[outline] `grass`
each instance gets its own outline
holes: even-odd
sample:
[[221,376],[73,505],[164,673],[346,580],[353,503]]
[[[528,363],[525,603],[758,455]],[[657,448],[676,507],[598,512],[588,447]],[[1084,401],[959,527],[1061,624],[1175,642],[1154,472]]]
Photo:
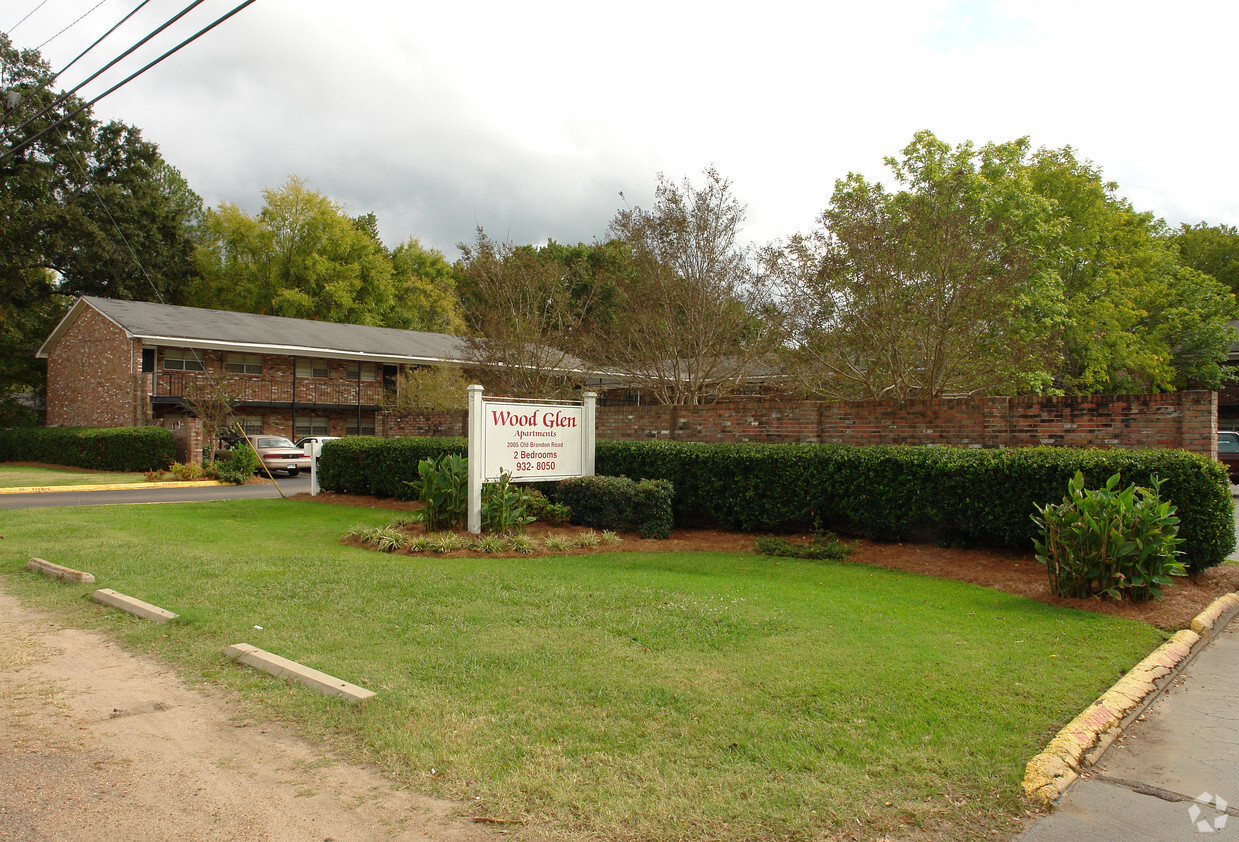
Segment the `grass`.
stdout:
[[84,471],[72,468],[38,467],[0,464],[0,488],[9,488],[130,483],[145,483],[147,478],[141,473],[121,473]]
[[[1011,831],[1023,810],[1019,786],[1025,763],[1064,724],[1164,638],[1157,630],[1139,623],[1037,603],[987,589],[861,565],[721,553],[609,554],[492,559],[394,556],[339,544],[349,526],[387,524],[390,513],[301,501],[261,500],[155,506],[0,511],[0,572],[6,589],[77,624],[105,627],[134,647],[170,658],[191,679],[233,687],[249,704],[252,715],[293,722],[309,736],[382,766],[391,777],[422,792],[461,800],[472,815],[524,820],[548,837],[605,839],[798,839],[847,833],[860,840],[919,833],[955,840]],[[377,691],[377,697],[356,708],[231,664],[221,651],[245,641]],[[172,625],[155,626],[86,601],[92,586],[60,585],[20,570],[31,555],[95,573],[98,583],[182,614]]]

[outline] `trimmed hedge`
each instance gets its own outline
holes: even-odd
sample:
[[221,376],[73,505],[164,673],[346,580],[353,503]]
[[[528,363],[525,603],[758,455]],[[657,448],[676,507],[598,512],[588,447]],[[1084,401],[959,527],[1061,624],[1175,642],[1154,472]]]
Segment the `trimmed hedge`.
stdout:
[[102,428],[92,427],[64,427],[60,428],[22,428],[0,429],[0,462],[36,462],[73,467],[110,471],[133,472],[167,469],[175,459],[175,442],[172,434],[168,429],[156,427]]
[[1186,451],[1052,448],[976,449],[944,447],[751,444],[597,441],[596,466],[598,473],[642,479],[669,479],[673,485],[675,513],[678,522],[707,521],[740,531],[803,529],[813,525],[815,516],[828,528],[884,541],[930,540],[1030,549],[1036,527],[1031,518],[1035,503],[1061,503],[1073,473],[1081,470],[1089,487],[1101,487],[1110,475],[1120,472],[1123,482],[1147,486],[1155,474],[1164,480],[1163,497],[1177,506],[1189,569],[1194,573],[1222,562],[1235,544],[1233,505],[1224,468],[1218,463]]
[[467,440],[459,437],[437,438],[348,436],[324,444],[317,468],[320,487],[328,492],[370,495],[407,500],[417,499],[417,494],[407,483],[419,479],[418,463],[425,458],[435,462],[439,457],[451,453],[467,457]]
[[602,529],[637,531],[644,538],[669,538],[673,527],[672,505],[673,491],[670,483],[664,480],[646,480],[635,482],[627,477],[597,475],[565,480],[560,483],[555,496],[559,502],[568,506],[572,512],[571,522]]

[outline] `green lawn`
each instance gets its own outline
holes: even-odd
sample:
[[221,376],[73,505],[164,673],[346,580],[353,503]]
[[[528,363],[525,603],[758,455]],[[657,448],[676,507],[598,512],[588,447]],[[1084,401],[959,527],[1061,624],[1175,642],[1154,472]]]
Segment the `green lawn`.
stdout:
[[[462,800],[470,814],[525,820],[553,837],[609,839],[800,839],[847,832],[861,839],[926,832],[945,839],[976,839],[1014,827],[1024,765],[1060,727],[1165,638],[1151,626],[1058,608],[982,588],[859,565],[794,561],[743,554],[691,553],[500,559],[451,559],[392,556],[341,546],[337,536],[354,523],[384,524],[391,513],[298,501],[265,500],[158,506],[0,511],[3,587],[82,625],[103,625],[139,650],[156,652],[178,663],[188,677],[239,690],[256,715],[294,722],[308,735],[380,765],[394,778],[424,792]],[[221,650],[244,641],[378,691],[378,697],[356,708],[231,664]],[[182,621],[157,627],[82,599],[93,587],[64,585],[21,571],[30,555],[93,572],[99,583],[182,614]]]
[[0,488],[91,485],[96,484],[139,483],[147,482],[144,475],[140,473],[91,472],[73,468],[35,467],[4,464],[0,464]]

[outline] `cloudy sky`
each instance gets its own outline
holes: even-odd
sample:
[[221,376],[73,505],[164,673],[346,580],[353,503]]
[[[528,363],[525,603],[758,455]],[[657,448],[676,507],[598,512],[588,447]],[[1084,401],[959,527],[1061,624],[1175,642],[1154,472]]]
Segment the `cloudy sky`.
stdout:
[[[96,106],[96,116],[136,124],[210,206],[226,201],[257,211],[263,188],[278,186],[294,173],[356,214],[374,211],[389,247],[412,235],[452,257],[480,224],[493,237],[519,242],[584,242],[602,236],[617,207],[649,204],[658,172],[678,180],[714,164],[748,207],[747,237],[759,243],[808,229],[828,201],[835,181],[852,170],[883,179],[882,157],[898,153],[924,127],[951,143],[1001,141],[1028,135],[1035,146],[1070,146],[1097,164],[1135,206],[1175,223],[1201,221],[1239,225],[1234,38],[1239,29],[1239,2],[1195,0],[1177,5],[1130,0],[887,0],[742,4],[634,0],[621,4],[461,1],[431,4],[373,0],[260,0]],[[139,2],[123,0],[8,0],[0,11],[0,25],[20,47],[38,47],[57,71]],[[182,8],[183,0],[152,0],[141,12],[57,81],[69,88]],[[163,35],[81,92],[89,98],[235,6],[241,0],[208,0]]]

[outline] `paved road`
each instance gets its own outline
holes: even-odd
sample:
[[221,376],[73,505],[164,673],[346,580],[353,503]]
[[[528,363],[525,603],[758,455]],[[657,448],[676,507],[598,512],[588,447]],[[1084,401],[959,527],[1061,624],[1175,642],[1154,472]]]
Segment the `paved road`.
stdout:
[[[14,509],[71,506],[162,503],[175,502],[198,502],[228,499],[278,498],[281,492],[272,484],[258,485],[174,488],[153,485],[130,490],[64,491],[0,495],[0,509]],[[277,477],[276,481],[286,497],[309,492],[309,475],[300,475],[294,478]]]
[[1125,842],[1185,842],[1189,840],[1239,840],[1239,620],[1233,620],[1188,666],[1185,672],[1107,752],[1093,772],[1070,788],[1055,812],[1026,831],[1019,842],[1076,842],[1080,840],[1121,840]]

